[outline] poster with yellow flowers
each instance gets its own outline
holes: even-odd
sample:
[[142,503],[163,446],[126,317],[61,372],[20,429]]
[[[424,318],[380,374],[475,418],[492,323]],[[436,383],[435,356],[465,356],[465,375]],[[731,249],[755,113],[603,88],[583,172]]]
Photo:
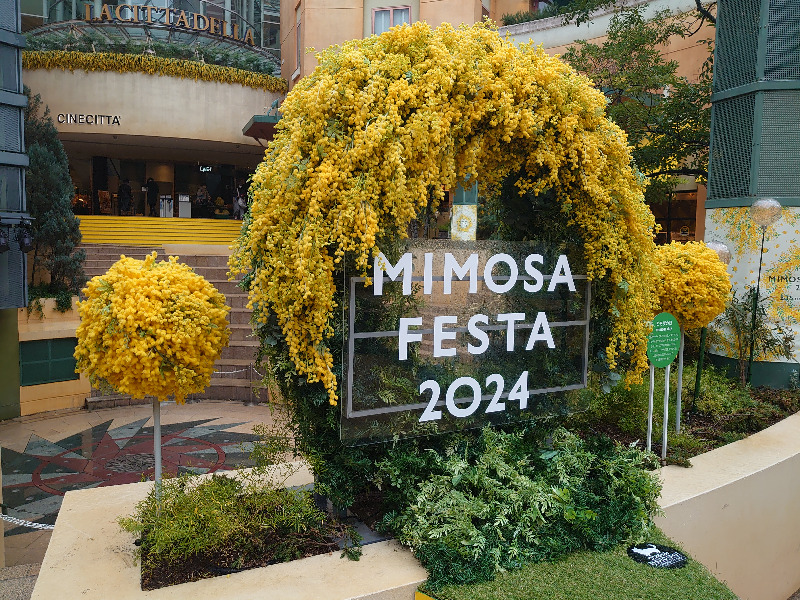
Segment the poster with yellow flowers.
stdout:
[[[708,209],[707,214],[705,239],[724,242],[730,250],[732,259],[728,268],[735,292],[741,297],[747,290],[756,286],[760,279],[758,302],[765,309],[767,318],[773,323],[792,329],[795,333],[795,355],[800,349],[800,248],[800,207],[783,207],[778,220],[763,229],[751,218],[749,206]],[[735,357],[735,342],[733,332],[722,328],[722,338],[717,340],[713,352],[724,356]],[[771,356],[760,356],[757,351],[754,359],[781,362],[792,362],[785,357]],[[763,254],[761,247],[763,232]]]

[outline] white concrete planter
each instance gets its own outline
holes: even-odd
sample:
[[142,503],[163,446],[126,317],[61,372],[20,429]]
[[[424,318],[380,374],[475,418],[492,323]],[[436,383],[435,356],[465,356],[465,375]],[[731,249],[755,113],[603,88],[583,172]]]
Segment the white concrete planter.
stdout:
[[[33,600],[64,598],[132,600],[148,598],[238,600],[265,599],[320,600],[327,599],[412,600],[419,584],[426,579],[426,573],[409,552],[393,541],[366,545],[361,562],[339,559],[339,552],[147,592],[140,590],[140,569],[132,554],[132,538],[118,527],[116,518],[132,514],[135,504],[147,494],[152,483],[137,484],[72,491],[66,495],[32,596]],[[800,585],[800,413],[753,436],[692,459],[693,468],[667,467],[661,470],[664,486],[661,503],[665,516],[657,519],[657,524],[744,600],[786,600]],[[313,479],[305,468],[287,484],[304,486]]]
[[655,522],[666,534],[681,544],[743,600],[785,600],[800,588],[800,414],[796,414],[757,434],[691,459],[692,468],[666,467],[661,471],[664,486],[660,503],[666,514]]
[[[151,489],[152,481],[125,485],[71,491],[66,494],[32,596],[32,600],[52,600],[56,598],[92,600],[184,599],[245,600],[261,599],[268,600],[325,600],[329,599],[412,600],[417,587],[428,577],[409,551],[393,541],[380,542],[364,546],[362,558],[358,562],[340,558],[338,552],[149,591],[142,591],[140,585],[140,567],[133,555],[133,537],[119,528],[117,518],[132,514],[135,506]],[[286,483],[291,486],[309,484],[313,479],[305,467]]]

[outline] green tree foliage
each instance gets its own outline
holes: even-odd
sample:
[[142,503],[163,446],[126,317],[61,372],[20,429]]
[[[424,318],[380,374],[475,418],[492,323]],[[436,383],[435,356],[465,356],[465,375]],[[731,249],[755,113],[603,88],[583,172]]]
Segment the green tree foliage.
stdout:
[[[574,21],[579,25],[584,22],[591,21],[593,13],[614,6],[619,0],[571,0],[561,12],[564,18],[564,23]],[[704,4],[701,0],[695,0],[695,11],[703,22],[707,21],[712,24],[716,24],[716,2],[712,2]]]
[[29,100],[25,113],[25,141],[30,163],[26,176],[27,207],[32,219],[32,232],[34,243],[33,256],[32,283],[45,282],[49,274],[49,282],[38,287],[39,295],[77,294],[85,282],[83,267],[86,252],[75,249],[81,240],[79,222],[71,210],[72,185],[67,157],[49,113],[49,108],[43,107],[40,95],[32,95],[27,86],[24,90]]
[[[696,12],[675,16],[668,11],[660,12],[649,20],[639,7],[617,12],[611,19],[607,40],[601,45],[580,41],[562,56],[572,66],[592,79],[609,100],[608,115],[627,133],[638,168],[652,179],[645,196],[649,203],[662,201],[675,184],[675,177],[682,175],[694,176],[703,182],[707,177],[710,122],[710,101],[712,74],[712,41],[700,35],[706,30],[699,23]],[[678,74],[678,61],[666,59],[661,50],[675,36],[686,38],[696,35],[696,43],[708,49],[708,56],[695,82]]]

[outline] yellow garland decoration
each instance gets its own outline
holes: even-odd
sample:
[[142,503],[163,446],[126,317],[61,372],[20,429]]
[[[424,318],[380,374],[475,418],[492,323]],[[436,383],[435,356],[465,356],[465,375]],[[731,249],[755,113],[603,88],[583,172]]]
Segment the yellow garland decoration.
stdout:
[[625,134],[604,116],[605,98],[591,83],[559,60],[530,45],[515,47],[487,23],[455,29],[447,23],[434,30],[420,22],[319,52],[316,71],[299,81],[283,102],[278,130],[253,178],[252,220],[246,224],[230,263],[232,273],[253,272],[249,302],[276,315],[299,373],[324,384],[332,404],[336,403],[336,379],[331,370],[332,356],[325,344],[335,306],[333,269],[346,253],[353,253],[359,270],[366,275],[370,257],[377,251],[376,240],[391,234],[404,236],[409,222],[426,206],[431,188],[439,197],[469,177],[484,186],[496,185],[506,174],[525,168],[532,178],[518,185],[539,192],[553,188],[565,218],[579,227],[584,238],[589,278],[608,278],[617,288],[609,308],[613,321],[607,357],[612,370],[621,354],[629,355],[633,368],[629,380],[636,381],[646,367],[645,342],[654,301],[653,216],[642,200],[643,179],[632,167]]
[[74,51],[23,51],[23,69],[33,70],[40,69],[51,69],[117,72],[121,73],[138,72],[147,74],[230,84],[239,84],[243,86],[282,94],[288,89],[285,80],[269,75],[195,61],[142,55],[97,52],[93,53]]
[[686,243],[672,242],[671,244],[659,246],[656,251],[656,259],[661,271],[661,276],[656,289],[662,310],[673,314],[684,329],[701,328],[709,324],[713,319],[724,311],[731,292],[731,284],[726,265],[720,261],[717,253],[702,242],[690,242]]
[[143,261],[122,256],[105,274],[91,278],[83,292],[87,299],[77,304],[81,321],[77,331],[76,371],[86,373],[92,382],[105,381],[120,393],[131,394],[135,399],[150,395],[164,401],[172,394],[178,403],[183,403],[187,394],[201,392],[209,385],[213,366],[229,339],[225,298],[211,283],[174,257],[158,263],[154,252]]

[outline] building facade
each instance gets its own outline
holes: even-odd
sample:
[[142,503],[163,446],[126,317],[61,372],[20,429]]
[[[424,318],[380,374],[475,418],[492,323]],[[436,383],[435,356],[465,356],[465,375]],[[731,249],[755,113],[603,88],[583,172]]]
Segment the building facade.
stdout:
[[[56,64],[46,59],[26,60],[23,76],[27,86],[47,104],[68,156],[75,192],[72,205],[76,214],[132,215],[190,217],[232,217],[234,198],[263,156],[261,142],[242,133],[243,125],[282,97],[285,86],[269,72],[278,72],[277,4],[250,0],[166,0],[159,2],[133,0],[127,4],[80,0],[47,0],[43,2],[23,2],[23,22],[28,28],[29,46],[45,54],[59,54],[53,47],[78,51],[70,57],[60,57]],[[240,69],[236,78],[215,66],[232,66]],[[173,58],[188,58],[190,62],[175,66]],[[121,202],[119,195],[125,184],[131,187]],[[158,196],[154,208],[147,197]]]

